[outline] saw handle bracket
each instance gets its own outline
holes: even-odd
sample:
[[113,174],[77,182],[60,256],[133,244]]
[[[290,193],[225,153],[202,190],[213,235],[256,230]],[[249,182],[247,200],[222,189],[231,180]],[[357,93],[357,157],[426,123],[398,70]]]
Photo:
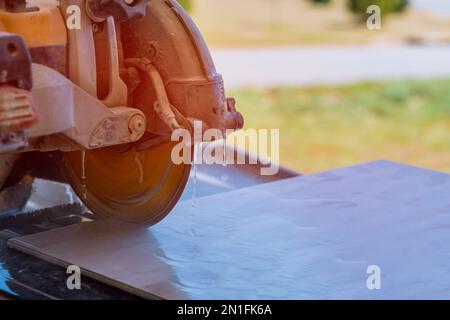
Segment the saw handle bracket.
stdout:
[[110,107],[121,106],[126,106],[128,98],[128,89],[126,85],[120,76],[120,66],[118,52],[118,47],[117,36],[115,28],[114,18],[110,17],[105,21],[106,33],[107,31],[108,50],[109,72],[109,91],[106,97],[101,101],[106,105]]
[[[178,117],[173,110],[175,107],[171,105],[168,97],[166,89],[160,74],[153,64],[149,60],[145,58],[131,58],[125,60],[125,65],[128,67],[134,67],[144,72],[150,79],[155,91],[156,95],[156,100],[153,105],[155,111],[163,122],[167,125],[171,132],[178,129],[182,128],[178,120],[182,114],[177,111]],[[186,119],[179,119],[183,122],[186,122]]]
[[144,17],[146,10],[148,0],[111,0],[107,1],[97,0],[86,0],[86,9],[89,16],[94,22],[101,22],[110,17],[114,18],[115,21],[121,23],[133,19],[138,19]]

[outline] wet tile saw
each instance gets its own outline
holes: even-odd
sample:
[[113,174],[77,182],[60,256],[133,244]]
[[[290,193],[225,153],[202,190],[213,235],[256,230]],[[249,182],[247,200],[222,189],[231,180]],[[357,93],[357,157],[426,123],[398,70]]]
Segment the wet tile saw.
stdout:
[[193,121],[202,121],[203,129],[236,130],[243,127],[242,115],[235,109],[233,100],[225,98],[223,80],[216,71],[208,49],[198,30],[188,15],[175,0],[33,0],[0,0],[0,187],[7,180],[21,155],[27,152],[56,152],[59,158],[58,162],[75,192],[91,211],[100,217],[114,218],[129,222],[150,225],[155,224],[166,216],[177,202],[186,184],[191,167],[189,163],[176,166],[171,160],[171,151],[176,142],[170,140],[172,132],[180,128],[192,130]]

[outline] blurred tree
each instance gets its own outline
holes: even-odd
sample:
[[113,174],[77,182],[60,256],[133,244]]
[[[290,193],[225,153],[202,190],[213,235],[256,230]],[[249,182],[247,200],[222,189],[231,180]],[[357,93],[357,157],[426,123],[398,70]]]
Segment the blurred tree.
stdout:
[[177,0],[180,5],[188,12],[190,12],[192,8],[192,0]]
[[328,4],[332,1],[330,0],[310,0],[314,3],[319,4]]
[[372,5],[379,5],[382,14],[387,14],[395,12],[400,12],[406,8],[409,4],[409,0],[348,0],[350,10],[356,14],[365,15],[368,7]]

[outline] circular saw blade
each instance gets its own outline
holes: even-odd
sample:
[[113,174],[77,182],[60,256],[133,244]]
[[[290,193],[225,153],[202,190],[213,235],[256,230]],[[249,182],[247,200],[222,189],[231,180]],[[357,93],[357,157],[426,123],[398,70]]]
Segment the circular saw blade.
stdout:
[[102,218],[113,218],[132,223],[144,224],[149,226],[155,224],[164,218],[172,209],[180,198],[189,177],[191,166],[186,164],[176,165],[171,161],[171,152],[175,142],[165,142],[152,148],[138,152],[133,146],[124,151],[116,148],[107,148],[92,150],[71,152],[62,154],[66,175],[72,187],[79,197],[92,212]]

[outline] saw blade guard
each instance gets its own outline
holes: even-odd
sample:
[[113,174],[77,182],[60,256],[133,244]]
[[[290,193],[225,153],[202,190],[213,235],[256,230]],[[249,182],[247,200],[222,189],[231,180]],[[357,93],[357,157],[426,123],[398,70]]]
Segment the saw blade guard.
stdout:
[[[174,0],[152,0],[148,5],[146,14],[144,18],[125,22],[121,26],[121,36],[125,60],[135,66],[140,60],[141,64],[150,65],[154,72],[159,74],[166,92],[167,99],[177,119],[182,118],[188,119],[191,123],[195,120],[202,121],[204,130],[212,128],[224,131],[228,129],[234,130],[241,129],[243,125],[242,116],[227,102],[222,76],[217,73],[209,51],[203,38],[192,20],[182,7]],[[142,84],[135,90],[133,104],[148,113],[147,119],[158,119],[158,111],[151,105],[155,101],[159,101],[164,104],[161,100],[161,95],[150,72],[145,72],[143,66],[138,70],[142,75]],[[153,133],[164,135],[170,134],[171,128],[166,122],[148,120],[147,130]]]

